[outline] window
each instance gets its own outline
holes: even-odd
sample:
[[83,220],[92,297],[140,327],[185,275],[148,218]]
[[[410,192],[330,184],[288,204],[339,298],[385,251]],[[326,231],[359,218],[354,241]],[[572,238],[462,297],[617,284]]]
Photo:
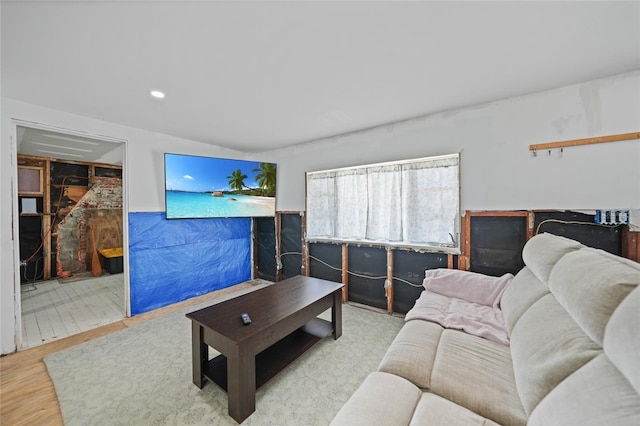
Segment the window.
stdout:
[[43,171],[40,167],[18,166],[18,190],[19,194],[36,195],[43,195]]
[[308,241],[333,241],[365,243],[435,249],[455,253],[459,252],[459,154],[313,172],[307,172],[307,193],[306,198],[307,232],[306,237]]

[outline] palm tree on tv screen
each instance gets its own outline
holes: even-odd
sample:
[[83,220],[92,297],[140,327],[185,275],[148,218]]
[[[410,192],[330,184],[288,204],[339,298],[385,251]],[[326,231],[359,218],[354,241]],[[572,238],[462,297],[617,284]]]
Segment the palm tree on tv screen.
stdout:
[[237,169],[237,170],[233,172],[230,176],[227,176],[227,179],[229,179],[228,183],[232,190],[241,190],[245,187],[244,180],[248,178],[248,176],[242,173],[241,169]]
[[253,169],[253,172],[258,172],[254,179],[263,190],[264,191],[263,195],[270,196],[275,196],[276,188],[276,165],[272,163],[260,163],[260,167]]

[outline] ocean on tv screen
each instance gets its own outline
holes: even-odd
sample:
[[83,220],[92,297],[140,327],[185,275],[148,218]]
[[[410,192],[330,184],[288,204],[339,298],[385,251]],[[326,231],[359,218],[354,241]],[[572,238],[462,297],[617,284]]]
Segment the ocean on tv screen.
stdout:
[[222,196],[214,196],[213,193],[199,193],[176,191],[167,191],[166,196],[166,213],[168,219],[187,218],[232,217],[252,217],[275,216],[275,197],[261,197],[242,195],[222,193]]

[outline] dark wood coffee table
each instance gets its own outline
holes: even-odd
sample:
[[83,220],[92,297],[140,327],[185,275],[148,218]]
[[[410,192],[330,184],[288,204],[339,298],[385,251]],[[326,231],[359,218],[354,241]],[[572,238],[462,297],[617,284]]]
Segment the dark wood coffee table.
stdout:
[[[192,323],[193,383],[200,388],[204,387],[206,377],[228,392],[228,414],[239,423],[255,411],[255,391],[321,339],[333,333],[335,340],[342,334],[342,284],[315,278],[296,276],[223,302],[186,314]],[[332,307],[331,322],[323,320],[316,316]],[[248,313],[252,321],[250,325],[244,325],[241,319],[241,313]],[[209,360],[208,345],[222,354]]]

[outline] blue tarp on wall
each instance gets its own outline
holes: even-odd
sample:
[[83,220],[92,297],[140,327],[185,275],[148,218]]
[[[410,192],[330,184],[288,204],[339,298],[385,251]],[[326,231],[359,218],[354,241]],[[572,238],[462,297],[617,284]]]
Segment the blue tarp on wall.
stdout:
[[134,315],[243,282],[251,278],[251,218],[166,220],[165,212],[153,213],[129,213],[129,250],[131,314]]

